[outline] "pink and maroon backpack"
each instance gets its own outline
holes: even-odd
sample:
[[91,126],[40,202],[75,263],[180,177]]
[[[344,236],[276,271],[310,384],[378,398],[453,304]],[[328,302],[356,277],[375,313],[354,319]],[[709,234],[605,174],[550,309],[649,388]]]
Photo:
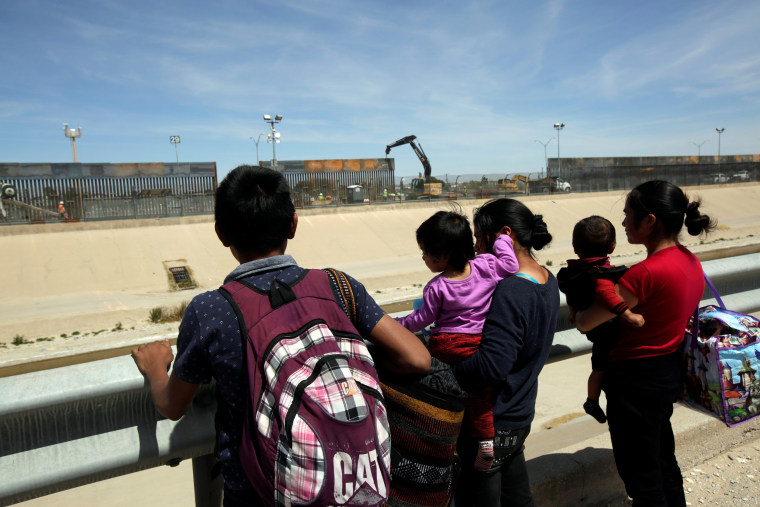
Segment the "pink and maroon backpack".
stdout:
[[245,343],[244,351],[250,390],[250,401],[246,410],[240,452],[241,463],[254,487],[264,501],[271,505],[301,505],[380,506],[386,501],[389,489],[390,451],[390,434],[386,411],[376,371],[367,347],[345,312],[336,301],[329,279],[336,276],[320,270],[305,270],[303,276],[289,285],[275,278],[268,291],[262,291],[242,281],[230,281],[219,290],[236,311]]

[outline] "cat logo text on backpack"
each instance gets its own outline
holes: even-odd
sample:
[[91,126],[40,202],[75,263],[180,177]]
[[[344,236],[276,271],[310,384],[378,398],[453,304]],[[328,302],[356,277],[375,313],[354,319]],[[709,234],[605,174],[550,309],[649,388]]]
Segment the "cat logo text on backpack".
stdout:
[[272,505],[303,505],[378,506],[383,504],[388,496],[390,460],[390,435],[386,411],[373,361],[364,342],[334,296],[327,273],[320,270],[305,270],[303,276],[290,285],[275,279],[268,291],[262,291],[240,281],[226,283],[220,291],[235,309],[245,341],[245,352],[250,391],[250,402],[245,414],[240,452],[241,463],[253,485],[263,500]]

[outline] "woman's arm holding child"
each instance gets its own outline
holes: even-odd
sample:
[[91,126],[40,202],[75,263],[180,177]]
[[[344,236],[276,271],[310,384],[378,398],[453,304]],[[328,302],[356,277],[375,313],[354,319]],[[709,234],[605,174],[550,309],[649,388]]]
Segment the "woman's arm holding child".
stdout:
[[[576,312],[574,320],[577,329],[582,332],[586,332],[615,317],[615,315],[603,307],[599,301],[595,301],[590,307],[584,310]],[[638,303],[638,298],[629,290],[619,284],[615,286],[618,296],[627,304],[629,308],[634,308]]]
[[595,294],[596,300],[600,302],[605,309],[614,314],[619,316],[623,321],[632,326],[641,328],[644,324],[644,319],[642,315],[632,312],[626,303],[621,298],[615,289],[615,285],[611,280],[600,278],[595,280]]

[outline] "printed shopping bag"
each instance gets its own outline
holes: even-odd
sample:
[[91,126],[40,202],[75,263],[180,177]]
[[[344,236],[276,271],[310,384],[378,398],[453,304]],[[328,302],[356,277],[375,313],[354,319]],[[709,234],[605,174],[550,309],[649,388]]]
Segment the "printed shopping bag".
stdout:
[[686,362],[685,398],[713,412],[731,427],[760,415],[760,338],[760,320],[752,316],[728,310],[709,279],[705,276],[706,281],[719,305],[699,308],[689,323],[686,332],[685,358]]

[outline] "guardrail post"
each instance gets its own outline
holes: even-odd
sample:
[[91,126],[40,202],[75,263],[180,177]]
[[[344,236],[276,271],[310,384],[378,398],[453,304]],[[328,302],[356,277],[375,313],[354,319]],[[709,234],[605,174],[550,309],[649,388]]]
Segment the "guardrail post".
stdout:
[[195,499],[195,503],[196,507],[220,507],[222,504],[222,492],[223,480],[221,474],[216,471],[216,476],[214,477],[216,460],[214,456],[209,454],[192,459]]

